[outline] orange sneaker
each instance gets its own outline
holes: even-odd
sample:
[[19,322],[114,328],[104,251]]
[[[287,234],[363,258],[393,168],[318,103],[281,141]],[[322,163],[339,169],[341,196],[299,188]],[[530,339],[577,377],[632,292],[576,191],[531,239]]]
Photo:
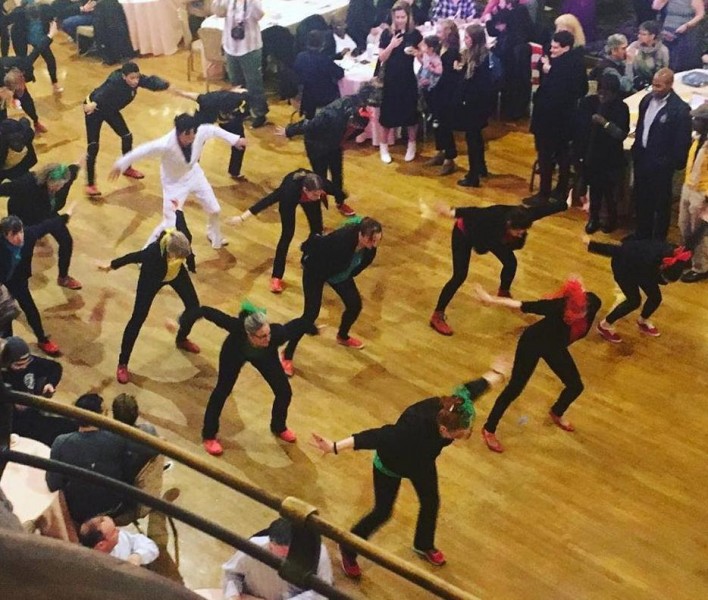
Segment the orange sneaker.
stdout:
[[116,374],[116,378],[119,384],[127,384],[130,379],[128,368],[126,364],[119,364],[117,368]]
[[288,377],[293,377],[294,373],[294,368],[293,361],[287,359],[281,354],[280,360],[283,370]]
[[214,438],[215,439],[209,439],[203,440],[203,446],[207,453],[213,456],[219,456],[223,454],[223,447],[218,439]]
[[142,179],[146,176],[143,173],[133,168],[134,167],[130,167],[124,171],[123,174],[125,176],[134,179]]
[[197,344],[193,342],[188,339],[183,339],[185,340],[180,340],[176,342],[176,346],[180,349],[190,353],[199,354],[200,352],[200,348]]
[[280,439],[288,443],[296,443],[297,439],[296,433],[287,428],[280,433],[273,433]]
[[87,185],[85,188],[85,194],[90,197],[95,197],[100,196],[102,195],[96,185]]
[[336,339],[337,343],[346,347],[359,350],[364,348],[365,344],[360,340],[351,336],[345,339],[337,335]]
[[414,552],[422,557],[430,563],[436,566],[441,566],[446,563],[446,559],[443,553],[437,549],[433,548],[426,551],[424,551],[414,547],[413,550]]
[[78,290],[82,288],[82,284],[74,278],[70,276],[63,277],[57,277],[57,283],[60,287],[64,287],[73,290]]
[[282,293],[284,288],[282,279],[273,277],[270,282],[270,287],[269,285],[270,292],[275,293],[273,294],[278,294]]
[[341,563],[342,569],[346,576],[352,579],[357,579],[361,578],[361,570],[355,557],[349,557],[346,552],[344,552],[340,546]]
[[356,212],[349,205],[344,202],[340,203],[342,204],[337,205],[337,209],[343,217],[351,217],[356,216]]
[[48,339],[42,342],[38,342],[38,347],[45,353],[50,356],[59,356],[61,353],[60,349],[57,344]]
[[556,414],[549,410],[549,416],[554,424],[565,431],[570,432],[575,431],[575,427],[571,423],[560,416],[554,415]]
[[447,336],[453,335],[453,331],[450,326],[446,322],[446,317],[443,311],[435,311],[432,315],[429,322],[430,326],[436,331],[441,334]]
[[493,452],[502,453],[504,449],[494,433],[488,432],[486,429],[482,428],[481,433],[484,440],[488,448]]

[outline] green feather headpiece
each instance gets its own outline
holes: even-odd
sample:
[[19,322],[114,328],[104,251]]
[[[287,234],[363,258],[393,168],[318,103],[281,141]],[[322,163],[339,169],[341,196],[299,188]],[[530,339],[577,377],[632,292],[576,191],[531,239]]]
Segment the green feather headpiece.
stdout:
[[257,306],[253,304],[250,300],[246,299],[241,303],[241,312],[245,312],[250,315],[250,314],[259,313],[266,314],[266,308]]
[[453,390],[452,395],[455,397],[460,398],[463,402],[455,408],[464,416],[464,423],[465,427],[469,427],[476,417],[476,412],[473,403],[471,393],[465,385],[460,385]]
[[61,164],[55,167],[49,172],[48,177],[49,180],[54,181],[65,179],[68,177],[68,166]]

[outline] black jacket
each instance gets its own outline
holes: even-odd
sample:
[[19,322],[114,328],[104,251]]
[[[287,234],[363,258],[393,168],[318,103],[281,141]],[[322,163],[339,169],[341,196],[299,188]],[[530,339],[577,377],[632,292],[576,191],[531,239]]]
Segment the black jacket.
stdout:
[[632,153],[636,166],[648,170],[662,170],[667,171],[680,170],[685,167],[691,142],[691,124],[690,107],[675,92],[671,91],[668,96],[665,106],[659,111],[652,123],[649,132],[646,149],[642,145],[642,139],[644,131],[644,119],[649,104],[652,98],[652,94],[648,94],[640,101],[639,112]]
[[453,91],[454,97],[453,119],[454,129],[458,131],[465,131],[481,129],[487,126],[489,117],[493,108],[493,99],[495,95],[495,85],[492,78],[489,54],[475,69],[471,77],[466,78],[461,74],[457,79],[458,84],[457,90]]
[[[286,207],[291,208],[297,207],[301,203],[302,189],[302,179],[305,174],[313,172],[305,169],[298,169],[287,174],[283,179],[279,187],[274,190],[263,198],[252,205],[249,210],[252,214],[256,215],[272,205],[278,203],[281,210]],[[326,179],[323,179],[323,191],[328,195],[332,195],[336,197],[337,191],[334,185]],[[322,200],[326,204],[326,198]]]
[[472,248],[479,254],[484,254],[491,251],[493,252],[507,248],[514,250],[522,248],[526,240],[526,235],[520,238],[506,238],[506,225],[509,213],[517,206],[495,205],[483,208],[477,207],[469,207],[455,208],[455,216],[458,220],[455,226],[463,232]]
[[223,124],[228,123],[235,119],[243,119],[247,111],[247,106],[248,98],[247,93],[234,92],[227,90],[219,90],[221,91],[208,92],[197,97],[198,110],[195,114],[195,118],[199,121],[199,124]]
[[93,12],[94,42],[98,53],[104,64],[112,65],[130,59],[137,53],[133,48],[124,10],[118,0],[99,0]]
[[298,135],[304,135],[306,149],[309,156],[324,156],[341,147],[351,119],[357,109],[356,101],[349,95],[335,100],[319,110],[313,118],[301,120],[286,127],[286,137],[291,138]]
[[[302,263],[305,270],[319,279],[326,280],[346,270],[352,262],[358,243],[360,229],[358,225],[348,225],[325,235],[316,235],[309,238],[301,246],[303,253]],[[351,278],[355,277],[371,264],[376,255],[377,249],[363,249],[362,261],[351,274]]]
[[[584,160],[585,175],[600,174],[604,172],[624,169],[625,163],[623,142],[629,132],[630,117],[628,107],[619,96],[614,101],[601,105],[597,95],[590,95],[581,99],[577,115],[577,122],[574,149],[578,157]],[[606,128],[592,122],[592,114],[600,113],[610,123]]]
[[334,62],[331,57],[320,51],[305,50],[297,54],[293,68],[298,76],[302,91],[300,113],[307,116],[314,116],[316,109],[321,108],[340,97],[338,81],[344,77],[344,70]]
[[587,304],[586,325],[583,331],[573,339],[571,339],[571,328],[563,319],[566,303],[564,298],[545,299],[536,301],[522,302],[521,309],[522,313],[542,315],[544,318],[531,325],[524,331],[520,340],[529,344],[540,354],[547,350],[554,350],[565,347],[586,336],[589,331],[601,305],[601,301],[598,296],[591,292],[586,292]]
[[117,69],[111,73],[107,79],[98,87],[89,94],[88,99],[98,105],[96,110],[105,113],[120,111],[131,102],[135,97],[139,88],[144,88],[153,91],[161,91],[165,90],[170,86],[169,82],[157,76],[152,76],[140,75],[140,80],[137,88],[132,88],[125,82],[121,70]]
[[665,241],[649,239],[630,240],[620,244],[602,243],[591,241],[588,247],[589,252],[606,256],[612,257],[612,269],[616,280],[620,279],[632,281],[641,286],[652,286],[665,283],[660,274],[660,269],[663,259],[672,255],[675,247]]

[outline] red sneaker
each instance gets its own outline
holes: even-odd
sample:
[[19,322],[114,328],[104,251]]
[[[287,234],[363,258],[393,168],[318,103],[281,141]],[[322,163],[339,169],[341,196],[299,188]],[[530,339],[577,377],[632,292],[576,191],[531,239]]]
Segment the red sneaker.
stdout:
[[337,343],[346,347],[359,350],[364,348],[365,344],[360,340],[351,336],[346,339],[337,336],[336,339]]
[[199,354],[200,352],[200,348],[197,344],[193,342],[188,339],[183,339],[185,340],[180,340],[176,342],[176,346],[180,349],[190,353]]
[[453,335],[453,331],[450,326],[446,322],[446,317],[443,311],[435,311],[432,315],[429,322],[430,326],[436,331],[441,334],[447,336]]
[[270,282],[269,288],[271,292],[275,294],[279,294],[283,292],[283,281],[279,278],[273,277]]
[[124,176],[135,179],[142,179],[146,176],[143,173],[137,170],[132,167],[127,168],[123,173]]
[[287,359],[281,354],[280,360],[283,370],[288,377],[293,377],[294,371],[293,361]]
[[85,194],[90,197],[95,197],[100,196],[102,195],[100,191],[98,189],[96,185],[87,185],[85,188]]
[[34,123],[35,131],[38,134],[47,133],[49,129],[40,122],[38,121]]
[[443,566],[446,562],[446,558],[442,552],[435,548],[424,551],[414,547],[413,550],[414,552],[422,557],[430,563],[436,566]]
[[660,337],[660,332],[655,326],[648,322],[644,322],[644,323],[637,321],[638,329],[639,327],[640,332],[646,335],[653,337]]
[[551,411],[549,411],[549,415],[554,424],[565,431],[570,432],[575,431],[575,427],[570,422],[566,420],[562,417],[556,415]]
[[346,576],[352,579],[357,579],[361,578],[361,570],[355,557],[349,557],[340,546],[341,563],[342,569]]
[[599,334],[607,341],[614,343],[621,343],[622,339],[617,333],[607,328],[602,326],[601,322],[599,322],[596,328]]
[[82,288],[82,284],[74,278],[70,276],[64,277],[57,277],[57,283],[60,287],[64,287],[73,290],[78,290]]
[[347,204],[343,202],[337,206],[337,210],[345,217],[351,217],[356,216],[356,212]]
[[297,439],[296,433],[287,428],[281,432],[274,434],[280,439],[288,443],[296,443]]
[[45,353],[50,356],[59,356],[61,353],[60,349],[57,344],[48,339],[43,342],[38,342],[38,347]]
[[127,384],[130,379],[130,375],[126,364],[119,364],[117,368],[116,375],[116,380],[121,384]]
[[487,446],[490,450],[494,452],[501,453],[505,450],[496,437],[495,433],[488,432],[486,429],[482,428],[481,433],[484,440]]
[[215,439],[209,439],[203,440],[203,446],[206,452],[213,456],[219,456],[223,454],[223,448],[221,444],[218,439],[214,438]]

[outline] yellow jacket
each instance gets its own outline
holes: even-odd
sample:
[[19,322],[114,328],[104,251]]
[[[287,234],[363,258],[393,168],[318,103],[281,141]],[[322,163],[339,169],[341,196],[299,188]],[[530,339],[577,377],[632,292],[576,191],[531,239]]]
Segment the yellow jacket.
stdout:
[[688,158],[686,171],[685,184],[692,189],[702,193],[708,196],[708,157],[706,156],[708,143],[704,143],[699,152],[698,150],[699,139],[694,139],[690,148]]

